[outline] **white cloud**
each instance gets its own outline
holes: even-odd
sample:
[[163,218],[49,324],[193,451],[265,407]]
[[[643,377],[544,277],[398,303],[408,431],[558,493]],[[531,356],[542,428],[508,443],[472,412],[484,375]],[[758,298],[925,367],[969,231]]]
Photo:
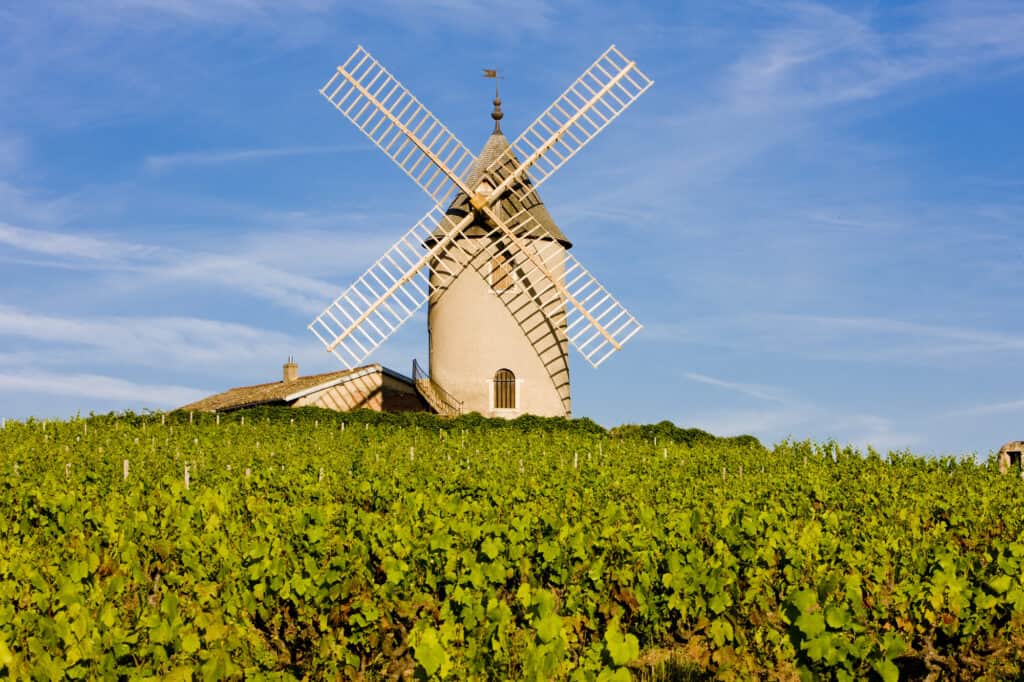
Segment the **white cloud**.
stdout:
[[949,413],[949,416],[982,416],[987,415],[1018,412],[1024,417],[1024,400],[1016,400],[1012,401],[985,404],[952,411]]
[[[303,344],[306,339],[244,325],[204,319],[175,317],[124,317],[77,318],[33,313],[9,306],[0,306],[0,336],[62,345],[62,360],[94,364],[131,364],[163,369],[175,367],[199,372],[228,371],[242,367],[271,366]],[[34,357],[42,361],[48,353],[43,349]]]
[[0,222],[0,243],[19,250],[51,256],[78,258],[100,261],[116,261],[131,257],[145,257],[156,253],[156,248],[109,239],[104,239],[61,232],[27,229]]
[[890,419],[876,415],[859,413],[849,413],[805,400],[782,388],[758,384],[726,380],[688,371],[685,375],[690,380],[713,386],[772,403],[770,408],[707,408],[688,415],[686,420],[717,435],[753,434],[766,442],[777,442],[788,437],[802,438],[804,434],[812,434],[821,439],[833,438],[839,443],[852,445],[864,452],[869,445],[878,450],[904,449],[921,441],[919,435],[895,427]]
[[33,196],[30,191],[11,183],[0,179],[0,207],[4,213],[0,219],[26,221],[36,224],[52,225],[62,223],[67,220],[69,213],[66,200],[60,199],[39,199]]
[[747,396],[769,401],[780,402],[784,400],[784,392],[777,388],[755,384],[748,384],[728,381],[693,372],[688,372],[684,375],[692,381],[727,389]]
[[369,238],[342,235],[322,236],[302,232],[265,234],[253,239],[256,247],[249,252],[243,243],[230,254],[186,251],[91,236],[27,229],[0,222],[0,244],[21,251],[57,258],[56,266],[68,266],[80,261],[118,263],[120,276],[127,279],[120,283],[125,290],[134,291],[162,282],[171,282],[206,286],[217,285],[306,314],[316,314],[341,292],[339,285],[307,275],[293,273],[265,261],[285,262],[291,267],[315,271],[320,268],[348,278],[358,268],[370,265],[387,245],[377,235]]
[[[1014,333],[910,322],[885,318],[800,315],[768,315],[761,319],[777,322],[779,329],[790,327],[792,331],[792,342],[797,343],[802,330],[811,330],[831,343],[838,349],[869,348],[857,354],[863,357],[887,358],[903,358],[911,356],[946,357],[953,355],[968,354],[981,355],[998,352],[1024,352],[1024,336]],[[865,343],[868,338],[874,339],[874,343]]]
[[918,434],[895,426],[892,420],[878,415],[855,413],[850,414],[834,409],[796,401],[768,409],[743,409],[727,408],[706,410],[687,415],[687,422],[695,424],[712,433],[724,436],[754,434],[766,444],[775,443],[790,437],[800,440],[811,434],[820,441],[831,438],[843,445],[851,445],[863,452],[870,446],[881,452],[906,449],[922,442],[922,437]]
[[323,145],[321,146],[299,146],[241,149],[200,152],[188,152],[172,154],[147,156],[144,161],[144,167],[151,172],[161,172],[185,166],[206,165],[253,161],[285,157],[321,154],[333,154],[368,151],[369,145]]
[[16,171],[23,166],[28,157],[28,152],[29,146],[26,140],[23,136],[12,134],[0,134],[0,174],[9,173]]
[[1024,16],[1019,5],[981,2],[926,5],[923,18],[906,31],[887,33],[876,28],[873,23],[878,18],[869,14],[845,13],[822,4],[800,3],[783,5],[786,19],[781,27],[767,32],[764,39],[733,65],[726,88],[734,105],[753,111],[814,108],[874,98],[913,81],[945,74],[952,74],[1024,55],[1024,41],[1019,40],[1024,28]]
[[[288,3],[281,3],[270,0],[107,0],[108,10],[99,14],[106,15],[121,15],[122,19],[133,11],[151,13],[199,23],[239,23],[247,21],[267,21],[289,15],[310,14],[320,14],[328,10],[333,3],[325,0],[292,0]],[[94,17],[97,21],[103,17]]]
[[113,377],[93,374],[75,374],[32,371],[23,373],[0,373],[0,389],[9,392],[27,392],[58,396],[74,396],[105,400],[127,401],[173,407],[195,401],[205,396],[205,392],[190,387],[175,385],[138,383]]
[[358,2],[346,2],[347,11],[359,11],[405,25],[416,31],[432,30],[447,25],[478,30],[483,26],[492,35],[504,37],[518,37],[521,32],[543,32],[551,28],[555,13],[554,4],[545,0],[522,0],[515,5],[504,9],[498,9],[493,5],[472,0],[380,0],[374,3]]
[[151,282],[165,280],[200,285],[219,285],[231,290],[274,303],[282,307],[310,315],[318,313],[340,293],[340,288],[327,282],[288,272],[251,260],[216,254],[198,254],[171,260],[142,270],[144,280]]
[[1014,329],[991,330],[913,322],[882,317],[860,316],[755,313],[742,315],[695,318],[687,324],[652,324],[647,329],[643,340],[659,343],[690,344],[810,357],[872,362],[888,362],[906,364],[945,362],[952,357],[984,361],[1001,354],[1024,353],[1024,334]]

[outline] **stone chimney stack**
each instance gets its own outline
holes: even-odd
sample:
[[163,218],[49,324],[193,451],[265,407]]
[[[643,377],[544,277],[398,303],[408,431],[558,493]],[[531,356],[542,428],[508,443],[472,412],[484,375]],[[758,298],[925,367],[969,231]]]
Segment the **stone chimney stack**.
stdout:
[[293,358],[289,356],[288,361],[283,366],[283,381],[286,383],[294,381],[298,378],[298,364],[294,362]]

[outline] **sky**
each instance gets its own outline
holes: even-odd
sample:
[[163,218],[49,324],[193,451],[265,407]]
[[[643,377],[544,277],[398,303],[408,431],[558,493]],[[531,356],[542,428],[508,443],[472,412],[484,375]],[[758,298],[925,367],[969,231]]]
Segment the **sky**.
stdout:
[[[304,374],[341,368],[306,328],[309,321],[430,208],[430,199],[316,92],[358,44],[365,46],[474,152],[488,137],[493,82],[479,77],[483,67],[502,71],[503,127],[510,138],[524,128],[612,42],[656,82],[653,87],[542,188],[543,200],[574,246],[573,253],[644,325],[644,330],[596,371],[572,350],[573,412],[608,426],[669,420],[724,435],[751,433],[767,443],[804,438],[932,455],[987,454],[1024,434],[1024,9],[1020,2],[552,2],[482,3],[465,0],[379,0],[373,3],[324,0],[98,0],[94,2],[10,3],[0,6],[0,416],[16,420],[125,410],[166,410],[229,387],[276,380],[290,354]],[[406,374],[414,357],[426,361],[426,321],[421,312],[371,358]]]

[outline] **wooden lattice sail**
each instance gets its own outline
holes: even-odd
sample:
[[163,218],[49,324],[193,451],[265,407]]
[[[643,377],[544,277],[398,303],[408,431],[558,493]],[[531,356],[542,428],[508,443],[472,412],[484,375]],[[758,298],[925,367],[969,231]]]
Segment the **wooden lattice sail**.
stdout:
[[[389,248],[375,263],[310,323],[309,328],[347,368],[360,364],[428,301],[436,302],[468,269],[490,278],[494,258],[499,258],[532,284],[527,294],[531,308],[562,327],[569,342],[596,368],[642,328],[639,323],[582,264],[552,240],[543,240],[544,227],[529,210],[537,189],[654,83],[612,45],[518,137],[484,165],[445,126],[361,45],[336,71],[319,92],[422,188],[436,205]],[[522,310],[523,292],[507,286],[500,295],[513,314]],[[493,247],[483,251],[465,239],[467,229],[480,230],[482,224]],[[463,198],[467,211],[456,221],[445,205],[455,195]]]

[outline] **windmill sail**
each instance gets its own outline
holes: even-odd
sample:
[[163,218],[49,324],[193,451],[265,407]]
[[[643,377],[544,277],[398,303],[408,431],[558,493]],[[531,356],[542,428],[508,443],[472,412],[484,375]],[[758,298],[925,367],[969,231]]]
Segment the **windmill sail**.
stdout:
[[351,56],[336,71],[320,90],[321,94],[390,158],[439,205],[452,195],[455,182],[466,174],[476,158],[437,118],[374,58],[360,45]]
[[[466,226],[452,222],[435,207],[412,227],[363,274],[307,326],[333,354],[349,369],[361,363],[419,309],[429,299],[430,289],[427,267],[443,249],[460,248],[453,238]],[[424,243],[431,241],[433,246],[424,252]]]
[[[488,237],[503,244],[502,255],[513,263],[519,280],[530,283],[526,292],[535,305],[550,319],[566,316],[566,331],[569,341],[588,362],[596,368],[642,329],[642,325],[580,262],[548,235],[546,228],[525,211],[508,221],[516,227],[515,232],[519,238],[512,242],[501,229],[494,228]],[[472,262],[474,268],[485,280],[488,275],[488,259],[494,255],[486,252],[484,257],[476,256]],[[507,304],[522,297],[523,293],[510,288],[499,292],[499,297]],[[575,305],[567,305],[566,298],[574,301]]]
[[494,161],[489,170],[498,193],[509,187],[523,174],[528,172],[534,188],[541,185],[653,85],[653,81],[644,74],[613,45],[612,45],[531,124],[510,146],[506,153]]
[[[487,216],[490,224],[514,256],[530,263],[532,273],[546,281],[544,291],[557,291],[559,303],[575,309],[568,323],[576,332],[572,342],[595,367],[639,330],[639,324],[575,259],[568,257],[554,268],[522,241],[534,231],[528,215],[509,222],[493,204],[514,193],[524,207],[530,200],[528,169],[534,168],[535,185],[545,181],[653,83],[612,46],[485,171],[495,189],[485,195],[470,190],[467,181],[478,161],[460,141],[361,45],[319,91],[426,192],[438,204],[308,326],[347,368],[362,362],[430,298],[448,287],[431,289],[426,267],[444,267],[438,256],[460,248],[456,240],[474,221],[473,211],[456,223],[439,209],[456,188],[466,195],[475,210]],[[464,258],[448,259],[464,270],[474,255],[464,251]],[[462,269],[443,273],[442,282],[452,282]],[[521,165],[516,158],[516,149],[528,155]]]

